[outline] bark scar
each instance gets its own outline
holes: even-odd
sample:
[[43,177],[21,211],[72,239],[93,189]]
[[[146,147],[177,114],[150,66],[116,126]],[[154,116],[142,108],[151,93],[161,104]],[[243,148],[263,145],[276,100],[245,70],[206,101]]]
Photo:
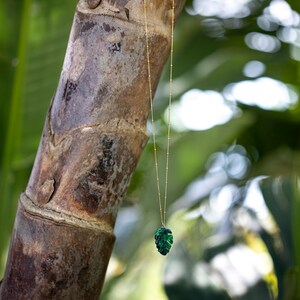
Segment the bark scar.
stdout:
[[42,204],[45,204],[49,202],[54,193],[55,189],[55,181],[52,177],[52,179],[47,179],[42,185],[39,190],[39,199],[41,200]]
[[100,5],[101,1],[102,0],[86,0],[86,2],[88,6],[90,9],[94,9],[98,6]]
[[47,219],[58,225],[68,226],[72,226],[90,229],[93,230],[97,230],[97,232],[105,232],[110,235],[114,236],[113,228],[103,220],[84,219],[77,216],[68,214],[62,211],[57,211],[53,209],[42,206],[34,202],[25,194],[25,193],[21,194],[20,202],[22,206],[22,210],[23,210],[28,214],[35,217],[40,218],[43,220]]

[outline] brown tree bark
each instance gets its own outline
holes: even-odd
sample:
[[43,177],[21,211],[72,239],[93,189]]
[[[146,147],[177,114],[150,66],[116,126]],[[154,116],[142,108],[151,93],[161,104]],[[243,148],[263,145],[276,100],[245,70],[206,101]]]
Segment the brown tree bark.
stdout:
[[[5,275],[0,290],[0,299],[96,299],[100,293],[114,242],[113,229],[118,210],[142,150],[147,141],[145,127],[149,109],[148,80],[144,25],[143,0],[80,0],[77,6],[63,68],[57,90],[49,110],[36,159],[26,191],[21,195],[14,228]],[[149,45],[153,81],[152,86],[155,91],[164,64],[168,56],[170,47],[171,0],[147,0],[148,11]],[[176,17],[180,13],[185,0],[176,0]]]

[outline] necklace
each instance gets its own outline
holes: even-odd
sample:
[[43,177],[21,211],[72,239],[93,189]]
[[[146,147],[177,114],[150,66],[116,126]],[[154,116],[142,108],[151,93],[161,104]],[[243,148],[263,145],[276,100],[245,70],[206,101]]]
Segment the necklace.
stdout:
[[154,157],[157,192],[161,223],[161,227],[156,230],[154,236],[155,242],[158,252],[165,256],[170,250],[173,243],[173,238],[172,231],[166,227],[166,213],[167,205],[168,183],[169,165],[170,143],[170,119],[171,115],[172,93],[173,62],[174,42],[173,44],[174,36],[174,27],[175,9],[175,5],[174,0],[170,0],[172,5],[171,12],[171,36],[170,59],[169,87],[169,100],[167,112],[167,141],[166,156],[165,179],[163,203],[162,205],[162,200],[160,186],[160,181],[158,169],[157,151],[156,134],[154,121],[153,98],[153,93],[151,85],[151,70],[150,66],[149,43],[148,21],[147,18],[147,7],[146,0],[143,0],[144,6],[144,17],[145,29],[146,49],[148,73],[149,95],[151,115],[153,145]]

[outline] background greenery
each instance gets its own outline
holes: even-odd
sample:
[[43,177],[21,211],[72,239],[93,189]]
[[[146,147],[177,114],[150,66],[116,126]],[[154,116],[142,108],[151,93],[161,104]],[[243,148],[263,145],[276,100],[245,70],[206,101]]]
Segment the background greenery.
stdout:
[[[118,219],[116,227],[117,241],[109,269],[102,299],[120,300],[125,299],[276,299],[300,299],[300,285],[298,264],[300,259],[299,183],[297,175],[300,163],[299,142],[300,105],[298,101],[293,105],[281,110],[264,110],[260,106],[248,105],[224,99],[228,105],[237,105],[238,111],[230,121],[207,130],[197,131],[187,130],[173,130],[172,137],[168,225],[174,231],[175,244],[167,258],[159,256],[154,248],[153,233],[159,225],[159,213],[157,205],[151,139],[143,154]],[[3,274],[8,245],[19,195],[25,188],[38,145],[47,109],[58,81],[76,3],[74,0],[0,0],[0,144],[0,269]],[[174,80],[175,104],[186,91],[192,89],[211,90],[219,92],[225,96],[224,90],[230,84],[250,79],[243,74],[244,65],[250,61],[258,60],[266,66],[263,76],[270,77],[288,85],[298,97],[300,69],[297,58],[300,42],[299,24],[286,24],[277,20],[271,20],[269,28],[261,26],[259,20],[273,2],[268,0],[238,1],[250,10],[248,14],[230,13],[230,0],[222,3],[223,13],[217,12],[204,15],[191,13],[192,1],[187,1],[186,9],[177,24],[175,37]],[[164,114],[167,102],[165,95],[168,79],[166,69],[157,93],[155,105],[156,124],[158,135],[160,165],[164,165],[166,134]],[[245,41],[250,32],[266,34],[275,38],[280,46],[276,51],[269,52],[251,48]],[[292,40],[278,39],[283,29],[293,29],[297,36]],[[290,5],[296,17],[300,11],[300,2],[281,0]],[[255,206],[263,195],[265,206]],[[261,98],[262,103],[268,99]]]

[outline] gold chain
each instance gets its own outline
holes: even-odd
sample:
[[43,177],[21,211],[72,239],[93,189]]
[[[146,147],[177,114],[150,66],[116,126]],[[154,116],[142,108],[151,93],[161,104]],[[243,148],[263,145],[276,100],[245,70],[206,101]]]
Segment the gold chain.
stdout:
[[167,138],[166,161],[165,176],[164,199],[164,205],[162,205],[162,202],[160,186],[160,181],[158,169],[157,148],[156,137],[156,133],[154,121],[153,96],[150,62],[149,43],[148,21],[147,16],[147,7],[146,0],[143,0],[144,6],[144,17],[146,45],[147,66],[148,70],[148,76],[149,94],[150,104],[151,118],[152,130],[153,144],[154,154],[155,170],[157,190],[159,207],[160,211],[160,217],[162,226],[165,227],[166,221],[167,200],[168,192],[169,161],[170,151],[170,132],[172,96],[173,70],[174,36],[175,5],[175,0],[171,0],[172,7],[171,10],[171,36],[170,59],[169,88],[169,100],[167,112]]

